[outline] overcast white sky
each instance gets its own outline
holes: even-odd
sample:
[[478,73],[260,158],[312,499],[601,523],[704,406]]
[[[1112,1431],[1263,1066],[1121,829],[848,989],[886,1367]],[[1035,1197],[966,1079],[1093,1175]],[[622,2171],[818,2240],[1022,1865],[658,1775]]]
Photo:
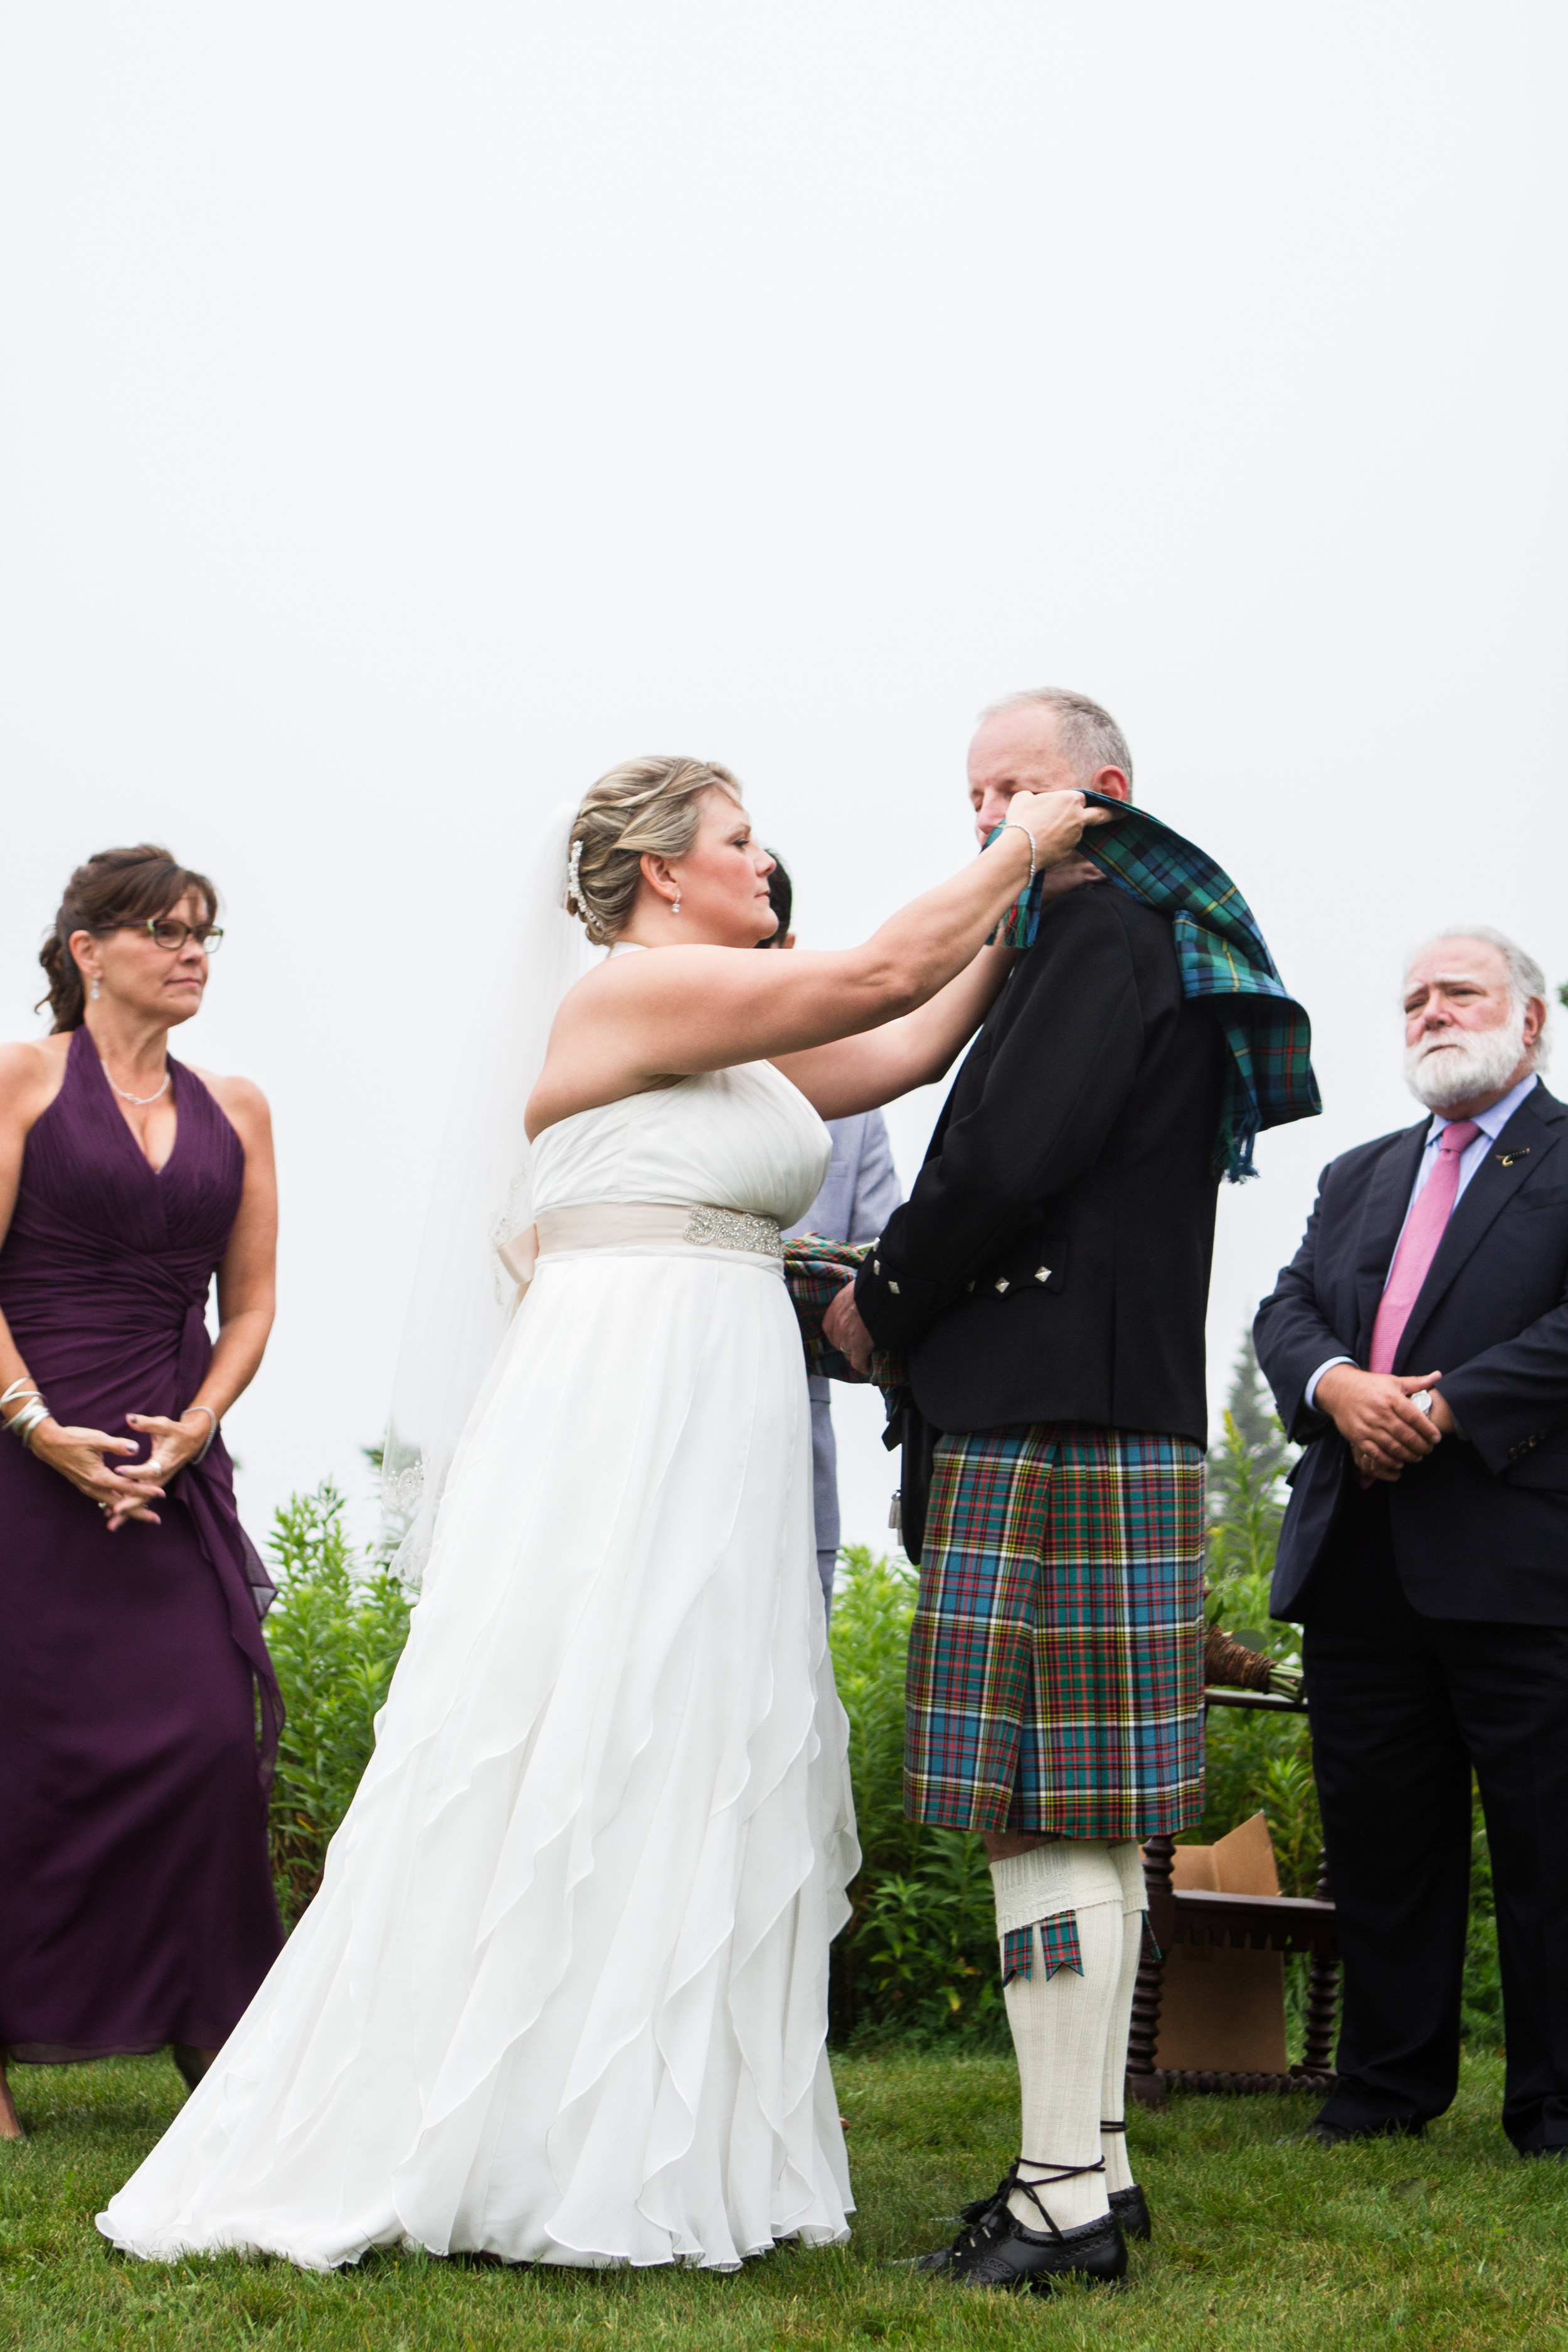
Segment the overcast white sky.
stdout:
[[[1568,18],[1559,5],[347,5],[347,0],[11,0],[0,20],[0,1034],[32,1034],[37,946],[70,866],[97,846],[152,835],[220,881],[230,935],[184,1055],[258,1079],[274,1102],[284,1192],[281,1315],[266,1369],[230,1423],[253,1531],[289,1489],[331,1473],[366,1496],[358,1444],[377,1436],[470,958],[534,814],[635,751],[689,750],[732,763],[796,877],[804,939],[844,942],[969,854],[963,757],[976,705],[1022,684],[1068,683],[1106,701],[1133,741],[1140,796],[1230,867],[1313,1018],[1326,1116],[1261,1143],[1262,1181],[1222,1196],[1210,1340],[1215,1411],[1239,1328],[1295,1244],[1324,1159],[1407,1118],[1394,1012],[1403,949],[1454,918],[1501,924],[1563,979],[1564,172]],[[890,1479],[864,1399],[845,1422],[846,1535],[879,1540]],[[911,1176],[935,1106],[917,1098],[891,1115],[900,1167]]]

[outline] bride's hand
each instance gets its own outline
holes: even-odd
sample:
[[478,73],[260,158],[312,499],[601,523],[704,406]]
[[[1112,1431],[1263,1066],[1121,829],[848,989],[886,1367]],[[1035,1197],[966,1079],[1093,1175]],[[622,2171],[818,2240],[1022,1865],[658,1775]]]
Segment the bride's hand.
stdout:
[[1089,808],[1081,793],[1074,791],[1037,794],[1020,791],[1013,795],[1007,806],[1005,822],[1026,828],[1034,843],[1037,870],[1055,866],[1073,855],[1085,830],[1111,822],[1111,812]]

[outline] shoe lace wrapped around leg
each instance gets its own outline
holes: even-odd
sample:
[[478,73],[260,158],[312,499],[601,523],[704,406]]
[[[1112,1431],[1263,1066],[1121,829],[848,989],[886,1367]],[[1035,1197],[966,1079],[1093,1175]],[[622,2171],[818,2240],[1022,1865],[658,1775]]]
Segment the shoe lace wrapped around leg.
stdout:
[[[968,2225],[958,2242],[965,2247],[990,2234],[997,2216],[1006,2206],[1007,2198],[1016,2189],[1033,2203],[1047,2230],[1059,2242],[1064,2234],[1045,2205],[1037,2191],[1065,2179],[1105,2172],[1104,2158],[1085,2165],[1059,2165],[1049,2159],[1031,2159],[1019,2156],[991,2197],[976,2200],[961,2210],[961,2219]],[[1025,2180],[1019,2168],[1026,2162],[1041,2177],[1037,2180]],[[1101,2128],[1125,2128],[1124,2125]]]

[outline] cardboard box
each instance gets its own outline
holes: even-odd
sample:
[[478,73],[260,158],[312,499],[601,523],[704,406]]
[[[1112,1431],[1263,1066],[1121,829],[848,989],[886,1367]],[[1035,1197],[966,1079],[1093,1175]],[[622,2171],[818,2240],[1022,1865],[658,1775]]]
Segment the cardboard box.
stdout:
[[[1279,2074],[1287,2071],[1283,1953],[1183,1943],[1165,1955],[1155,2064],[1160,2069]],[[1211,1847],[1177,1844],[1173,1851],[1173,1886],[1257,1895],[1279,1895],[1278,1873],[1266,1818],[1260,1811]]]

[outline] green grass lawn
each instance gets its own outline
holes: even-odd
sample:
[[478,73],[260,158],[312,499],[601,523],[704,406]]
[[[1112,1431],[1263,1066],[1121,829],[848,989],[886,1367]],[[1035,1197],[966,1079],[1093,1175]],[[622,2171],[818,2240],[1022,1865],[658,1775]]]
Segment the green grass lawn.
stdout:
[[311,2352],[416,2352],[416,2347],[669,2347],[669,2352],[811,2352],[828,2344],[993,2346],[1026,2340],[1159,2352],[1176,2347],[1312,2347],[1400,2339],[1414,2346],[1568,2346],[1568,2167],[1520,2162],[1497,2126],[1501,2066],[1489,2055],[1468,2064],[1458,2104],[1425,2143],[1389,2143],[1332,2153],[1276,2144],[1310,2119],[1313,2102],[1182,2098],[1162,2116],[1134,2116],[1130,2144],[1157,2217],[1154,2244],[1134,2251],[1128,2293],[1065,2292],[1048,2302],[957,2294],[891,2265],[952,2234],[944,2216],[998,2178],[1016,2146],[1012,2067],[994,2059],[862,2054],[836,2065],[859,2209],[848,2247],[809,2253],[783,2251],[732,2275],[521,2270],[386,2254],[329,2278],[233,2258],[154,2267],[121,2260],[97,2236],[91,2219],[178,2107],[182,2086],[164,2059],[18,2072],[18,2098],[33,2137],[23,2147],[0,2147],[0,2346],[311,2347]]

